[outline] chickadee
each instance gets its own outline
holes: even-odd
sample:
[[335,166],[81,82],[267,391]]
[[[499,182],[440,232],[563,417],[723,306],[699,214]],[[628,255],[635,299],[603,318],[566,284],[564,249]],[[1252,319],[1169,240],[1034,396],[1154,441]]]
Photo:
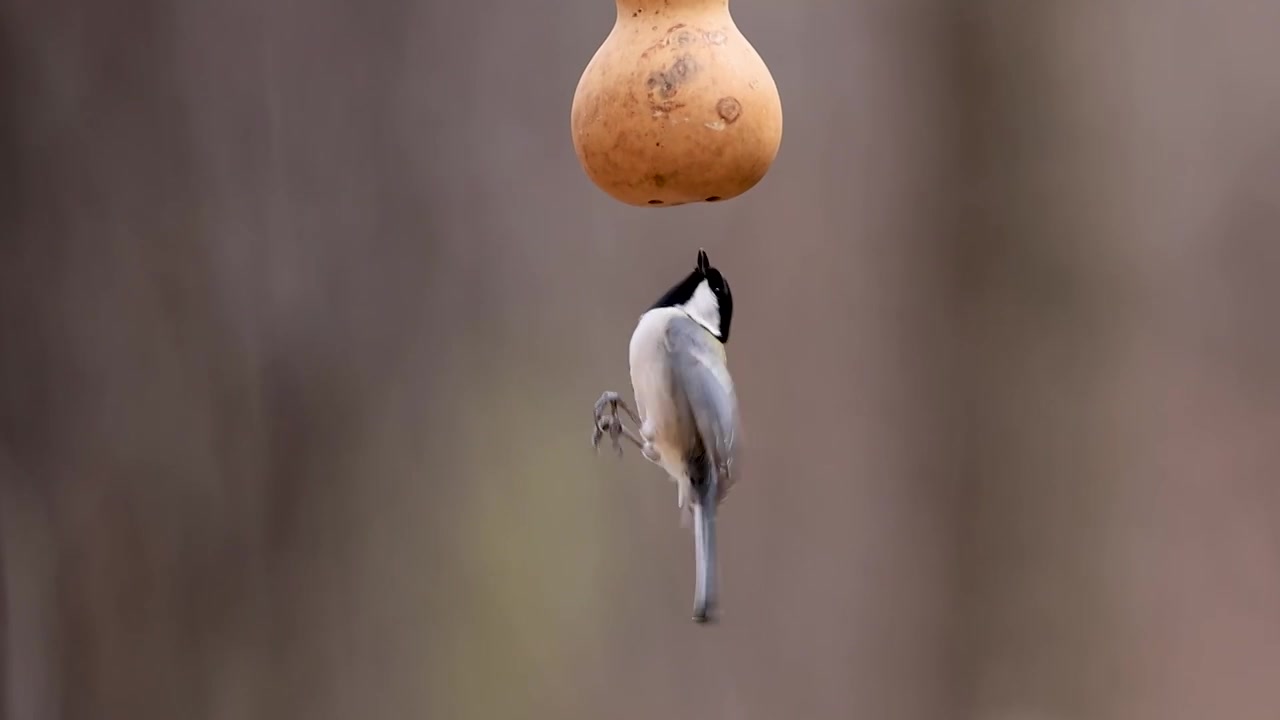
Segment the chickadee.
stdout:
[[[629,342],[630,373],[636,407],[634,411],[614,392],[605,392],[595,404],[592,443],[596,448],[606,432],[621,456],[621,436],[638,445],[645,458],[660,466],[677,485],[679,509],[693,515],[696,572],[693,620],[702,623],[712,620],[717,607],[715,560],[715,519],[717,506],[725,497],[734,480],[735,443],[740,422],[733,383],[726,366],[726,348],[734,306],[728,282],[710,263],[706,252],[699,249],[695,270],[674,286],[641,316]],[[638,427],[638,433],[625,426],[617,413],[620,407]]]

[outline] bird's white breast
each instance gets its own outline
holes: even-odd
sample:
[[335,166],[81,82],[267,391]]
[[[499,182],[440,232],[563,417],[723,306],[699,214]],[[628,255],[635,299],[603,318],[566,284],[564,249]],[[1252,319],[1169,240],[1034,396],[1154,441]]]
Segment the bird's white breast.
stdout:
[[631,337],[629,353],[631,379],[637,409],[642,421],[641,434],[653,443],[661,458],[661,465],[674,479],[687,481],[687,474],[684,466],[685,438],[681,415],[672,398],[672,374],[668,364],[667,325],[673,319],[687,317],[682,310],[675,308],[657,308],[644,313]]

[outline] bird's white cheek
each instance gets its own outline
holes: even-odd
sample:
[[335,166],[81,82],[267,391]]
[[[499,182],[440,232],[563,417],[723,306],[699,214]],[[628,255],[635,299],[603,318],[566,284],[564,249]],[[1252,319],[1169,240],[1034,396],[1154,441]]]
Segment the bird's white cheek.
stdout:
[[706,282],[704,280],[696,289],[693,296],[683,307],[684,311],[699,324],[715,335],[720,336],[720,315],[718,301]]

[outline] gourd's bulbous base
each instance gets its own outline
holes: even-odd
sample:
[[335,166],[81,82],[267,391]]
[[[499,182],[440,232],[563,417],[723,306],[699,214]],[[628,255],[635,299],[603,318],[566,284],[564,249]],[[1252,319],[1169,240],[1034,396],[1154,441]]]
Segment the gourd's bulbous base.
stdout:
[[586,68],[578,84],[572,106],[571,127],[576,154],[589,178],[614,199],[636,206],[672,206],[695,202],[727,200],[748,191],[764,177],[779,150],[782,131],[782,109],[776,86],[765,63],[734,24],[725,0],[619,0],[616,24]]

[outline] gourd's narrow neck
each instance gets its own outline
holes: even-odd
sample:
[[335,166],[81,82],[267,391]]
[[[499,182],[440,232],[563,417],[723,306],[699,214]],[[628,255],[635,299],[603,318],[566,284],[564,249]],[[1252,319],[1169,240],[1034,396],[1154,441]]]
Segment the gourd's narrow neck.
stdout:
[[617,9],[620,16],[638,13],[645,15],[657,14],[660,16],[669,12],[681,12],[693,9],[723,9],[728,7],[728,0],[616,0]]

